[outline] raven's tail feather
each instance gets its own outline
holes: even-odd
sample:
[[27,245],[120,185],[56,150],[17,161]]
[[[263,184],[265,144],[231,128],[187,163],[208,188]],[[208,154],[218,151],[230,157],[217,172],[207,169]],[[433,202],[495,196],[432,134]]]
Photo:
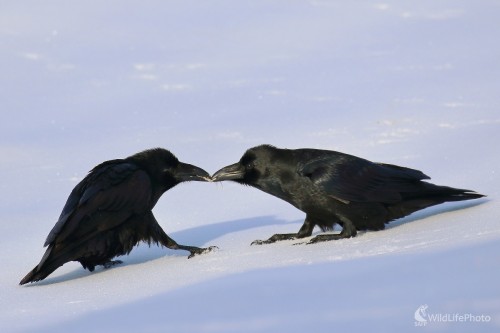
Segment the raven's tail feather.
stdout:
[[39,264],[32,269],[20,282],[20,285],[26,284],[26,283],[39,281],[44,279],[58,268],[68,261],[68,257],[67,253],[53,253],[54,246],[50,244],[46,251]]
[[446,202],[450,202],[476,199],[486,196],[470,190],[464,189],[460,189],[444,186],[440,186],[429,183],[422,182],[422,186],[419,191],[410,192],[406,193],[402,193],[403,201],[395,205],[388,207],[390,214],[390,221],[410,214],[419,210]]
[[39,281],[44,279],[53,272],[59,267],[63,265],[61,264],[56,264],[52,262],[52,263],[41,265],[43,266],[39,267],[40,265],[35,266],[20,282],[19,284],[22,285],[26,284],[26,283]]
[[19,284],[22,285],[26,284],[26,283],[39,281],[43,279],[51,273],[45,274],[39,274],[42,273],[38,271],[38,264],[34,269],[29,272],[20,282]]

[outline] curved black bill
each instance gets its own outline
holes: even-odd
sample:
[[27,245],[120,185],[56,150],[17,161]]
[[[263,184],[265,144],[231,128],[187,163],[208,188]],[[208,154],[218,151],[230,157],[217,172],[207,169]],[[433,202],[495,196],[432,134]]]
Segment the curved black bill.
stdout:
[[244,177],[244,169],[239,162],[234,164],[230,165],[223,168],[217,171],[212,177],[212,181],[234,180],[241,179]]
[[176,171],[176,178],[181,181],[212,181],[212,179],[208,173],[204,170],[196,166],[190,164],[184,163],[180,163]]

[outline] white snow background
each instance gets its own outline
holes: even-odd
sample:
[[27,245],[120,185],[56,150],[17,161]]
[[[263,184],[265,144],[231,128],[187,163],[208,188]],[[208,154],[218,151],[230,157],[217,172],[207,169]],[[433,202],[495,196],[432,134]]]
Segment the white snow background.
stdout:
[[[497,332],[500,328],[500,149],[500,2],[492,0],[394,1],[228,1],[1,1],[0,7],[0,190],[0,332],[334,332],[338,331],[377,332]],[[187,253],[141,244],[116,267],[88,272],[72,261],[39,283],[19,287],[19,280],[38,263],[44,253],[43,242],[57,219],[69,193],[93,166],[105,160],[125,157],[147,148],[166,147],[183,161],[196,164],[211,173],[239,159],[246,149],[264,142],[287,148],[309,147],[342,151],[372,160],[416,168],[431,176],[434,183],[475,190],[488,195],[486,199],[435,206],[388,225],[385,231],[360,233],[356,238],[311,245],[296,245],[294,240],[263,246],[250,246],[251,241],[298,230],[305,215],[287,203],[252,188],[230,183],[186,183],[168,191],[153,210],[163,229],[179,243],[199,246],[218,245],[219,251],[187,260]],[[429,314],[482,316],[490,320],[432,321]],[[416,322],[415,311],[427,304],[427,322]]]

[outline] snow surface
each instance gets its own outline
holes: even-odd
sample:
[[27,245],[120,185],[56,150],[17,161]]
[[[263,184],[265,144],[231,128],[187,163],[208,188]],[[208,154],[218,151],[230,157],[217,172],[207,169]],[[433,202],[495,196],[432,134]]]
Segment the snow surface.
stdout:
[[[500,225],[499,221],[500,43],[498,38],[500,7],[497,1],[326,1],[94,1],[3,1],[0,7],[0,94],[2,118],[0,125],[0,235],[0,332],[258,332],[409,331],[498,332],[500,325]],[[183,161],[196,164],[211,172],[237,160],[247,148],[264,143],[291,148],[309,147],[338,150],[373,160],[416,168],[431,176],[434,183],[472,189],[488,195],[487,199],[439,205],[390,224],[385,231],[360,233],[356,238],[313,245],[296,245],[294,240],[266,246],[249,246],[251,241],[298,230],[305,215],[288,204],[254,189],[233,184],[190,183],[180,185],[162,196],[154,212],[166,232],[180,243],[199,246],[218,245],[219,251],[187,260],[187,253],[140,245],[115,268],[88,273],[77,263],[66,264],[40,283],[19,287],[19,280],[38,263],[44,251],[42,245],[72,188],[94,165],[109,159],[125,157],[143,149],[160,146],[170,149]],[[416,328],[415,312],[424,304],[428,314],[473,314],[491,318],[486,322],[429,322]]]

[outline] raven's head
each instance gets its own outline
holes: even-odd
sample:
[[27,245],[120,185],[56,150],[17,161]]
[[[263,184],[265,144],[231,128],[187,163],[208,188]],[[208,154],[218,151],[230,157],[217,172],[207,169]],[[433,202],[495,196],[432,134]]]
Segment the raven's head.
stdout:
[[130,158],[146,170],[152,179],[161,184],[167,187],[172,187],[179,183],[186,181],[211,181],[211,177],[205,170],[193,165],[181,162],[168,150],[160,148],[156,148],[143,151],[132,156]]
[[212,181],[232,180],[241,184],[249,185],[264,189],[266,184],[271,182],[279,177],[278,170],[279,169],[274,167],[279,163],[283,150],[274,147],[269,145],[262,145],[248,149],[238,162],[227,166],[217,171],[212,177]]

